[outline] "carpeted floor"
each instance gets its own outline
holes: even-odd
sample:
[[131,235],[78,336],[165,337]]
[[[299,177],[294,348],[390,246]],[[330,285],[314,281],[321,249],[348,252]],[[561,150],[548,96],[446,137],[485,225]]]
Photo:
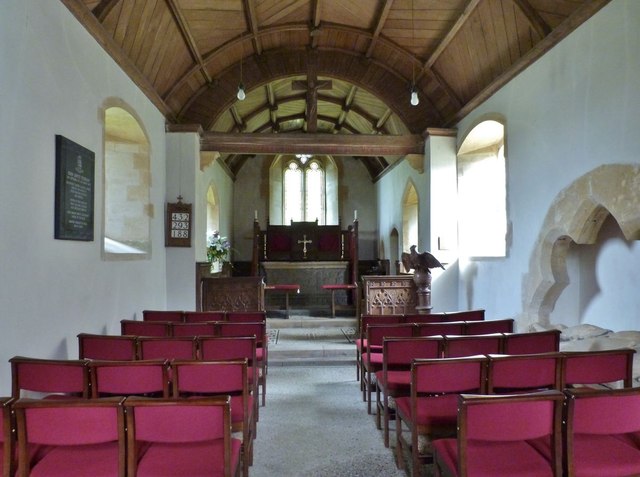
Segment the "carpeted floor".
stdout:
[[382,433],[376,429],[374,416],[368,415],[355,376],[355,365],[343,366],[291,366],[269,367],[266,407],[261,408],[255,445],[254,465],[250,469],[250,477],[406,477],[405,472],[397,469],[393,457],[393,451],[384,447]]

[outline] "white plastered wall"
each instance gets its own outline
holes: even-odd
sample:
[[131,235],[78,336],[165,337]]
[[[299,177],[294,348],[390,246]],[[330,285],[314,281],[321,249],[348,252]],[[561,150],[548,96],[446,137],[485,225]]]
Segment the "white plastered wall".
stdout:
[[[547,267],[549,263],[540,263],[540,244],[561,235],[545,225],[559,218],[553,216],[556,204],[582,180],[602,166],[637,165],[640,161],[640,91],[637,86],[640,75],[640,56],[636,53],[640,40],[640,2],[632,0],[614,0],[549,52],[484,103],[458,125],[460,140],[483,116],[498,113],[506,118],[508,219],[512,224],[513,235],[506,259],[474,260],[461,273],[459,300],[462,306],[469,297],[473,306],[486,308],[488,317],[518,317],[523,327],[539,321],[546,322],[556,299],[539,300],[554,285],[541,282],[555,279],[552,275],[541,275],[541,280],[533,279],[537,267]],[[604,300],[608,305],[599,325],[618,330],[619,324],[637,329],[640,325],[637,315],[640,303],[637,293],[630,295],[622,280],[637,283],[640,278],[640,253],[636,244],[609,250],[606,258],[619,264],[619,268],[606,267],[602,255],[595,260],[599,290],[592,303]],[[580,208],[586,203],[634,194],[630,179],[624,188],[619,180],[612,179],[601,187],[615,189],[600,199],[593,190],[573,199],[575,219],[584,212]],[[593,318],[587,305],[583,310],[573,310],[572,323],[578,323]],[[566,206],[562,213],[565,228],[571,227]]]
[[[132,318],[144,308],[162,308],[166,306],[163,204],[165,195],[165,145],[164,118],[59,1],[3,0],[0,17],[0,190],[2,236],[0,240],[0,305],[2,324],[0,345],[0,395],[10,393],[10,371],[7,359],[16,354],[46,358],[77,358],[77,334],[81,332],[100,332],[119,333],[119,319]],[[103,215],[103,118],[101,109],[109,98],[117,98],[135,111],[149,137],[151,160],[151,227],[152,250],[149,259],[129,261],[102,261],[101,254]],[[95,211],[94,240],[89,242],[53,240],[54,211],[55,134],[60,134],[95,152]]]

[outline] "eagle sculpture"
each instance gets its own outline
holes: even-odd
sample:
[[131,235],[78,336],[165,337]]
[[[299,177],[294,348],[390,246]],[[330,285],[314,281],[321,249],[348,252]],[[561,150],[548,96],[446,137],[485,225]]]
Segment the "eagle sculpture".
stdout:
[[444,267],[433,255],[428,252],[417,253],[415,244],[410,247],[410,253],[402,252],[402,262],[407,272],[411,269],[423,271],[425,270],[430,273],[430,269],[439,267],[444,269]]

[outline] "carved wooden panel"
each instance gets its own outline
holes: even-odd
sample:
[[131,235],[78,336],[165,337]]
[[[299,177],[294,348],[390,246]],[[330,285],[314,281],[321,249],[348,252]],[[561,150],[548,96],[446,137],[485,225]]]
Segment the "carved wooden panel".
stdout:
[[411,275],[403,275],[391,276],[388,275],[384,276],[362,276],[365,307],[364,305],[364,314],[373,315],[382,315],[415,313],[415,309],[417,302],[416,286]]
[[228,278],[203,278],[201,282],[202,292],[202,311],[215,311],[219,310],[230,311],[264,311],[264,283],[261,277],[230,277]]

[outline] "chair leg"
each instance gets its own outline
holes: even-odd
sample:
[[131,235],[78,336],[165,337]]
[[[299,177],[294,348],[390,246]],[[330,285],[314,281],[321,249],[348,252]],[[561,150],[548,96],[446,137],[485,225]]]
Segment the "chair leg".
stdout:
[[418,444],[418,437],[417,428],[415,424],[411,430],[411,434],[412,444],[411,448],[412,462],[411,477],[416,477],[420,475],[420,462]]
[[403,453],[402,428],[402,422],[399,416],[397,414],[396,419],[396,440],[395,455],[396,465],[400,470],[404,470],[405,467]]
[[381,405],[381,391],[380,387],[376,382],[376,427],[378,430],[382,429],[381,420],[380,403]]

